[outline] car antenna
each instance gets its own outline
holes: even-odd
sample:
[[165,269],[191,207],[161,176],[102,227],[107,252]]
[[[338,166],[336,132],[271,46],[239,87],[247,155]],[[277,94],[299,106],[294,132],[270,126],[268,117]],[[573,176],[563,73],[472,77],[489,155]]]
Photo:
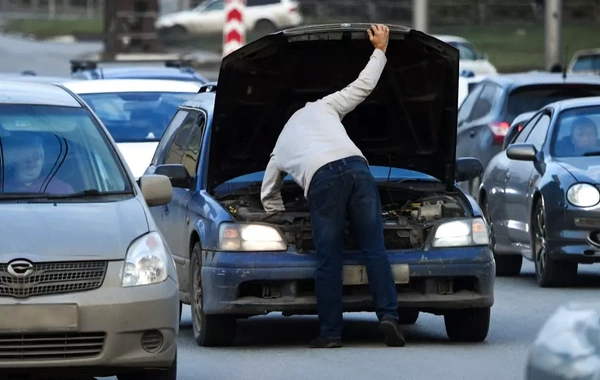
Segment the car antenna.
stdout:
[[564,81],[566,81],[567,77],[567,67],[568,49],[568,45],[565,46],[563,61],[562,76]]

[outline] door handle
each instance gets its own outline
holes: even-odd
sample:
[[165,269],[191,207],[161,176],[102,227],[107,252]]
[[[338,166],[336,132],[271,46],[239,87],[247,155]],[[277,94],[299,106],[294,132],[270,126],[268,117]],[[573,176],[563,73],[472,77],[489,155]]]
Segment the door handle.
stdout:
[[509,180],[511,175],[510,172],[507,171],[505,175],[505,180],[507,181]]
[[469,134],[470,137],[473,138],[476,136],[476,132],[475,131],[471,131]]

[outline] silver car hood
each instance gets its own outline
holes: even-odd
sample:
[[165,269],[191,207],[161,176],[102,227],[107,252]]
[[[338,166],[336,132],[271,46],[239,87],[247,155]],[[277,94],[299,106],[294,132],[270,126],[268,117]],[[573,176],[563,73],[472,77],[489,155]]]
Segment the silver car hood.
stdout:
[[0,226],[0,263],[5,263],[18,258],[38,262],[96,260],[123,260],[132,241],[149,230],[144,207],[136,197],[127,200],[114,202],[62,203],[0,203],[0,214],[3,222]]

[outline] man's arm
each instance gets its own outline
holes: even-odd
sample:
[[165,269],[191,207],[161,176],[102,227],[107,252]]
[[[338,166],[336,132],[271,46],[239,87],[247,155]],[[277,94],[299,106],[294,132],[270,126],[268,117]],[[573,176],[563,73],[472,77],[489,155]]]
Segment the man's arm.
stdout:
[[387,47],[389,35],[389,28],[383,25],[377,25],[368,30],[369,37],[375,49],[371,56],[365,68],[362,70],[357,79],[345,88],[323,98],[322,101],[342,118],[353,110],[369,96],[376,86],[378,82],[387,61],[385,53]]
[[266,168],[261,189],[261,201],[266,212],[285,211],[285,209],[280,190],[283,184],[283,181],[285,177],[285,173],[281,171],[273,154],[272,154],[269,162]]

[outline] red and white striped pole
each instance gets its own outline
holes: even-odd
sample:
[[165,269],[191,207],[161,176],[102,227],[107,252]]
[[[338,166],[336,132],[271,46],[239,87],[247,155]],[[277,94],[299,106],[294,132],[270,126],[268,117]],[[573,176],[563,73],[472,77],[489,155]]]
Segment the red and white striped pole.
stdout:
[[224,29],[223,52],[223,57],[224,57],[241,47],[245,44],[245,34],[244,13],[246,4],[246,0],[225,0],[225,18]]

